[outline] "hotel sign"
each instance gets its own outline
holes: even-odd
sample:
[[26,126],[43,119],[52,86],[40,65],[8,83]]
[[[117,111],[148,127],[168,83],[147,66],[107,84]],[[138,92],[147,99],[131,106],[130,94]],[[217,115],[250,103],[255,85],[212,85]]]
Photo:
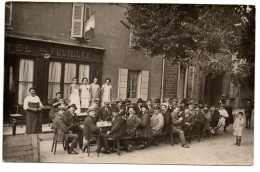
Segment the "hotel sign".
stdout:
[[38,55],[44,56],[45,54],[49,54],[51,59],[52,57],[61,58],[75,59],[93,61],[101,61],[102,63],[102,55],[103,51],[92,50],[91,48],[78,47],[74,46],[65,45],[43,42],[45,43],[39,43],[35,44],[34,41],[18,41],[20,42],[14,41],[6,41],[5,46],[5,51],[6,53],[27,54],[35,55],[40,56]]

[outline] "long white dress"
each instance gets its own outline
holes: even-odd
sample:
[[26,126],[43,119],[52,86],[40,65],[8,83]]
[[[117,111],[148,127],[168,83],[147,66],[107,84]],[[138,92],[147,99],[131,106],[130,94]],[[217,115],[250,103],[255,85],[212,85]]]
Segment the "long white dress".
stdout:
[[109,102],[111,105],[111,97],[112,89],[112,85],[103,84],[101,88],[102,92],[102,106],[104,106],[104,102]]
[[80,86],[81,94],[81,108],[89,108],[91,99],[90,85],[84,85],[84,84]]
[[77,108],[77,111],[76,109],[75,113],[79,113],[81,112],[80,107],[80,102],[79,89],[79,85],[72,85],[74,84],[70,85],[70,105],[73,104],[75,104]]

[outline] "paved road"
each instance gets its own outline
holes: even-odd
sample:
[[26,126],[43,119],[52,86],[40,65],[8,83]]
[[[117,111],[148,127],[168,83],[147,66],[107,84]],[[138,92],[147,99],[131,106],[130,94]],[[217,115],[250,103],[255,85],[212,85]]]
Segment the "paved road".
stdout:
[[44,139],[44,141],[40,142],[41,154],[41,162],[54,162],[89,163],[123,163],[146,164],[193,164],[200,165],[198,164],[213,165],[253,165],[253,149],[254,129],[244,129],[243,133],[242,144],[240,147],[233,145],[235,138],[232,134],[232,125],[228,127],[228,133],[225,133],[221,136],[212,136],[210,139],[206,138],[202,139],[201,142],[193,141],[190,145],[190,149],[185,149],[180,146],[180,144],[172,146],[168,145],[170,144],[161,143],[159,147],[152,146],[146,149],[129,153],[122,152],[121,156],[117,156],[116,153],[108,155],[106,154],[100,154],[100,157],[97,156],[93,148],[89,158],[86,153],[82,153],[78,150],[80,153],[77,155],[69,155],[63,151],[62,145],[57,145],[57,151],[55,156],[50,152],[51,146],[51,140]]

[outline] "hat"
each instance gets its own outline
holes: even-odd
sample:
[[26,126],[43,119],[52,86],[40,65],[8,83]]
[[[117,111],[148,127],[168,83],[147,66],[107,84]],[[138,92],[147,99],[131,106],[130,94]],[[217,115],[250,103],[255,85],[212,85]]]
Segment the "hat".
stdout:
[[137,101],[137,103],[143,103],[142,99],[140,97]]
[[159,109],[160,111],[160,106],[154,105],[153,109],[156,110],[157,109],[158,110]]
[[114,107],[111,108],[111,112],[119,112],[119,108],[114,106]]
[[58,110],[65,110],[66,108],[67,107],[60,105],[62,106],[58,106]]
[[124,102],[126,103],[130,103],[132,101],[128,99],[125,99]]
[[209,108],[208,104],[204,104],[204,108],[205,107]]
[[161,103],[160,99],[158,97],[156,100],[155,98],[155,103]]
[[148,106],[147,105],[143,103],[141,106],[141,108],[145,108],[148,109]]
[[181,104],[184,103],[186,104],[186,101],[183,99],[181,102]]
[[123,104],[123,100],[120,98],[115,102],[117,103],[122,102]]
[[128,108],[128,109],[133,108],[135,111],[136,109],[136,107],[132,104],[130,104]]
[[68,106],[67,109],[71,108],[69,107],[74,107],[76,110],[77,108],[75,104],[72,104]]
[[165,103],[163,103],[162,102],[161,107],[163,106],[167,107],[169,106]]
[[88,109],[88,112],[92,111],[96,111],[96,108],[94,106],[90,106]]

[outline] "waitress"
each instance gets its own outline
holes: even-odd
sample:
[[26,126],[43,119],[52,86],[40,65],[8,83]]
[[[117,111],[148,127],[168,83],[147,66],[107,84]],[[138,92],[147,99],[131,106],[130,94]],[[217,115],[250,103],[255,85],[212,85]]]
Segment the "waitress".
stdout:
[[66,106],[66,102],[61,98],[61,93],[59,92],[56,93],[56,98],[53,99],[53,102],[52,107],[49,113],[49,118],[53,121],[55,117],[55,113],[58,111],[58,107],[61,106]]
[[42,104],[39,97],[36,94],[36,89],[33,87],[32,86],[29,90],[30,95],[29,95],[24,99],[24,103],[23,107],[25,111],[26,109],[26,134],[33,134],[42,132],[42,113],[41,115],[42,108]]

